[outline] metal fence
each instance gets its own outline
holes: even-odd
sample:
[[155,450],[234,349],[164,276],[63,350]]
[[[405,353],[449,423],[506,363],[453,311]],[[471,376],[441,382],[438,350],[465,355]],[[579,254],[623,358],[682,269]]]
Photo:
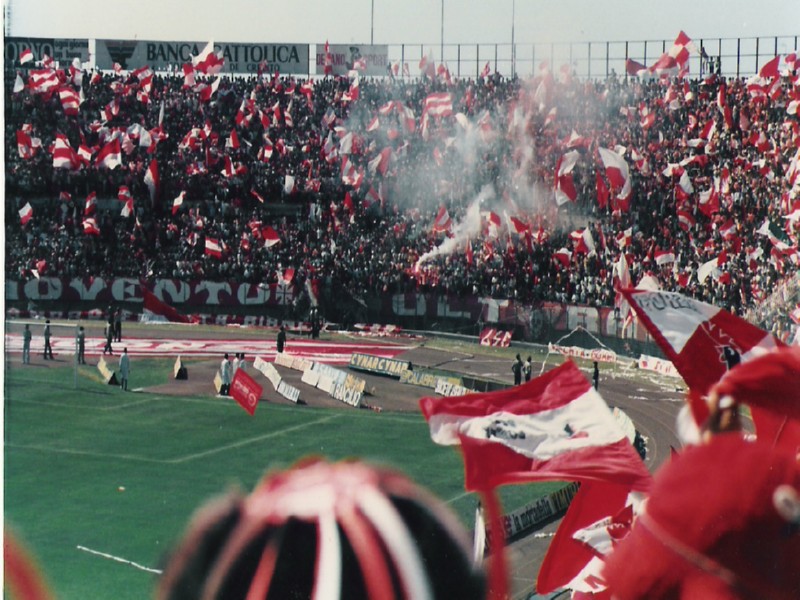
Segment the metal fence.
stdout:
[[[641,41],[528,44],[439,44],[389,45],[389,60],[408,64],[411,77],[419,75],[418,63],[422,57],[432,54],[436,62],[446,63],[452,75],[464,78],[477,77],[488,61],[491,69],[505,76],[517,75],[524,78],[538,73],[540,63],[546,61],[556,71],[563,65],[570,65],[573,75],[588,79],[603,79],[614,73],[624,77],[626,60],[631,59],[648,66],[671,48],[674,40],[646,40]],[[704,50],[707,56],[719,61],[722,75],[728,77],[748,77],[757,73],[760,67],[778,54],[785,55],[798,49],[798,35],[769,37],[693,39],[698,51]],[[701,76],[709,72],[709,63],[696,54],[691,54],[689,71],[692,76]]]

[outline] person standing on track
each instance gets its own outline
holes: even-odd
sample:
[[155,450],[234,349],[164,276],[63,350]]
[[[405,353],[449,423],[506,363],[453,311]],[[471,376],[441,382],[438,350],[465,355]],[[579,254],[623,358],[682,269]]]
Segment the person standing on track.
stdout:
[[284,350],[286,342],[286,336],[285,329],[283,325],[281,325],[277,338],[277,352],[281,354]]
[[32,338],[32,334],[30,328],[28,324],[26,324],[23,334],[23,347],[22,360],[23,364],[30,364],[30,347]]
[[107,323],[105,334],[106,332],[106,342],[103,351],[104,356],[107,352],[113,356],[113,351],[112,344],[114,333],[114,329],[113,316],[109,316],[108,325]]
[[230,364],[228,353],[225,353],[222,362],[221,360],[220,370],[221,384],[219,394],[225,396],[229,395],[229,391],[231,382],[231,362]]
[[44,359],[47,360],[47,359],[54,360],[51,344],[51,337],[50,320],[47,318],[44,330]]
[[516,357],[515,362],[513,363],[511,368],[513,373],[514,379],[514,385],[520,385],[522,376],[523,363],[519,354],[517,354]]
[[123,391],[127,391],[128,383],[128,378],[130,370],[130,362],[129,357],[127,353],[127,348],[124,348],[119,360],[120,386]]
[[77,338],[78,344],[78,355],[77,359],[79,364],[86,364],[85,359],[85,334],[84,327],[80,326]]
[[594,360],[593,367],[593,386],[596,391],[599,387],[599,369],[598,362]]
[[114,341],[118,342],[122,342],[122,309],[118,308],[115,313],[114,322]]
[[529,355],[526,360],[523,367],[524,380],[527,382],[530,381],[532,373],[532,357]]

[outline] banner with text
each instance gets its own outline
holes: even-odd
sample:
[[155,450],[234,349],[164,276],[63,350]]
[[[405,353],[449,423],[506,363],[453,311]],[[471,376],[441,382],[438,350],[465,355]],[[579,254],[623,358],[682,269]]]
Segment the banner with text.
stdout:
[[[373,76],[387,76],[387,67],[389,63],[388,54],[388,45],[329,44],[329,50],[333,75],[345,75],[359,63],[365,67],[359,71],[362,75]],[[316,44],[316,74],[323,75],[325,66],[325,44]]]
[[[190,42],[98,39],[96,43],[96,66],[101,69],[110,70],[116,62],[124,69],[130,70],[142,67],[146,65],[157,71],[180,69],[184,63],[191,63],[192,57],[199,55],[209,41]],[[214,46],[216,53],[221,51],[224,59],[223,73],[256,74],[260,71],[268,73],[295,74],[308,75],[309,66],[309,44],[252,44],[215,42]]]
[[4,59],[6,68],[20,68],[19,59],[23,51],[28,50],[32,52],[34,61],[25,64],[30,68],[36,68],[36,62],[41,61],[46,54],[59,64],[59,68],[66,69],[77,56],[82,63],[89,62],[89,41],[85,39],[63,39],[16,37],[5,37],[4,42]]

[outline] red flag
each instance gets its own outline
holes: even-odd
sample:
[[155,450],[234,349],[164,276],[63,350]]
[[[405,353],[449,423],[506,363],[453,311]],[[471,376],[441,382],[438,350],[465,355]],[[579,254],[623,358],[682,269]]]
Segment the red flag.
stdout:
[[164,317],[171,322],[189,323],[192,321],[189,318],[177,312],[177,310],[165,302],[161,300],[151,292],[142,287],[143,303],[143,308],[145,313],[158,315]]
[[779,66],[780,62],[780,54],[763,65],[759,71],[759,77],[766,78],[780,78]]
[[474,258],[472,245],[470,240],[467,240],[466,245],[465,253],[466,257],[466,261],[469,266],[472,266],[474,263]]
[[796,531],[800,465],[793,454],[779,451],[766,444],[748,442],[737,435],[717,435],[710,443],[686,448],[670,462],[664,464],[657,474],[643,513],[638,516],[629,535],[608,556],[603,574],[616,598],[689,598],[708,599],[761,598],[784,599],[796,598],[800,585],[800,537]]
[[249,414],[253,416],[257,407],[263,387],[247,374],[245,370],[240,368],[236,370],[230,386],[230,393],[233,399]]
[[210,75],[219,73],[224,65],[224,59],[221,51],[214,53],[214,44],[211,40],[197,56],[192,56],[192,65],[196,71]]
[[[625,507],[627,498],[630,491],[628,487],[613,484],[591,481],[582,483],[557,531],[549,546],[536,580],[536,589],[538,594],[547,594],[559,588],[566,587],[573,581],[582,569],[598,554],[596,550],[573,536],[580,530],[589,527],[602,519],[610,520]],[[599,583],[597,587],[602,588],[603,584]]]
[[31,137],[25,132],[21,130],[17,130],[16,135],[19,156],[25,160],[33,158],[35,151]]
[[281,242],[280,238],[277,232],[271,226],[267,226],[262,229],[261,234],[263,240],[266,247],[270,247]]
[[527,383],[497,392],[477,393],[459,397],[425,398],[420,400],[421,409],[428,423],[433,441],[444,445],[461,444],[465,465],[465,488],[472,491],[490,489],[503,484],[550,480],[598,481],[628,486],[632,489],[646,491],[650,483],[650,475],[605,403],[573,362],[568,362]]

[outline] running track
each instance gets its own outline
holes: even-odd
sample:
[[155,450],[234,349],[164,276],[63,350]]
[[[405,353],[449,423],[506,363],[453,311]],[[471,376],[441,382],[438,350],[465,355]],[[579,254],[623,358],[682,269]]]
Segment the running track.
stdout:
[[[120,354],[123,348],[127,348],[129,355],[141,357],[217,357],[226,352],[231,353],[244,352],[247,358],[258,356],[267,361],[273,361],[276,353],[276,345],[274,340],[212,339],[166,340],[162,338],[138,338],[128,338],[112,344],[116,356]],[[352,353],[361,353],[391,358],[414,347],[410,345],[392,345],[370,342],[360,342],[332,343],[316,340],[299,340],[295,339],[288,342],[285,351],[292,355],[323,363],[340,365],[348,364]],[[53,336],[50,341],[55,355],[68,355],[70,360],[75,352],[75,338],[65,336],[59,337]],[[85,353],[87,357],[101,355],[106,339],[87,337],[85,343]],[[18,334],[6,334],[5,339],[5,352],[15,354],[22,354],[22,336]],[[35,359],[43,353],[43,339],[39,336],[32,342],[31,359]]]

